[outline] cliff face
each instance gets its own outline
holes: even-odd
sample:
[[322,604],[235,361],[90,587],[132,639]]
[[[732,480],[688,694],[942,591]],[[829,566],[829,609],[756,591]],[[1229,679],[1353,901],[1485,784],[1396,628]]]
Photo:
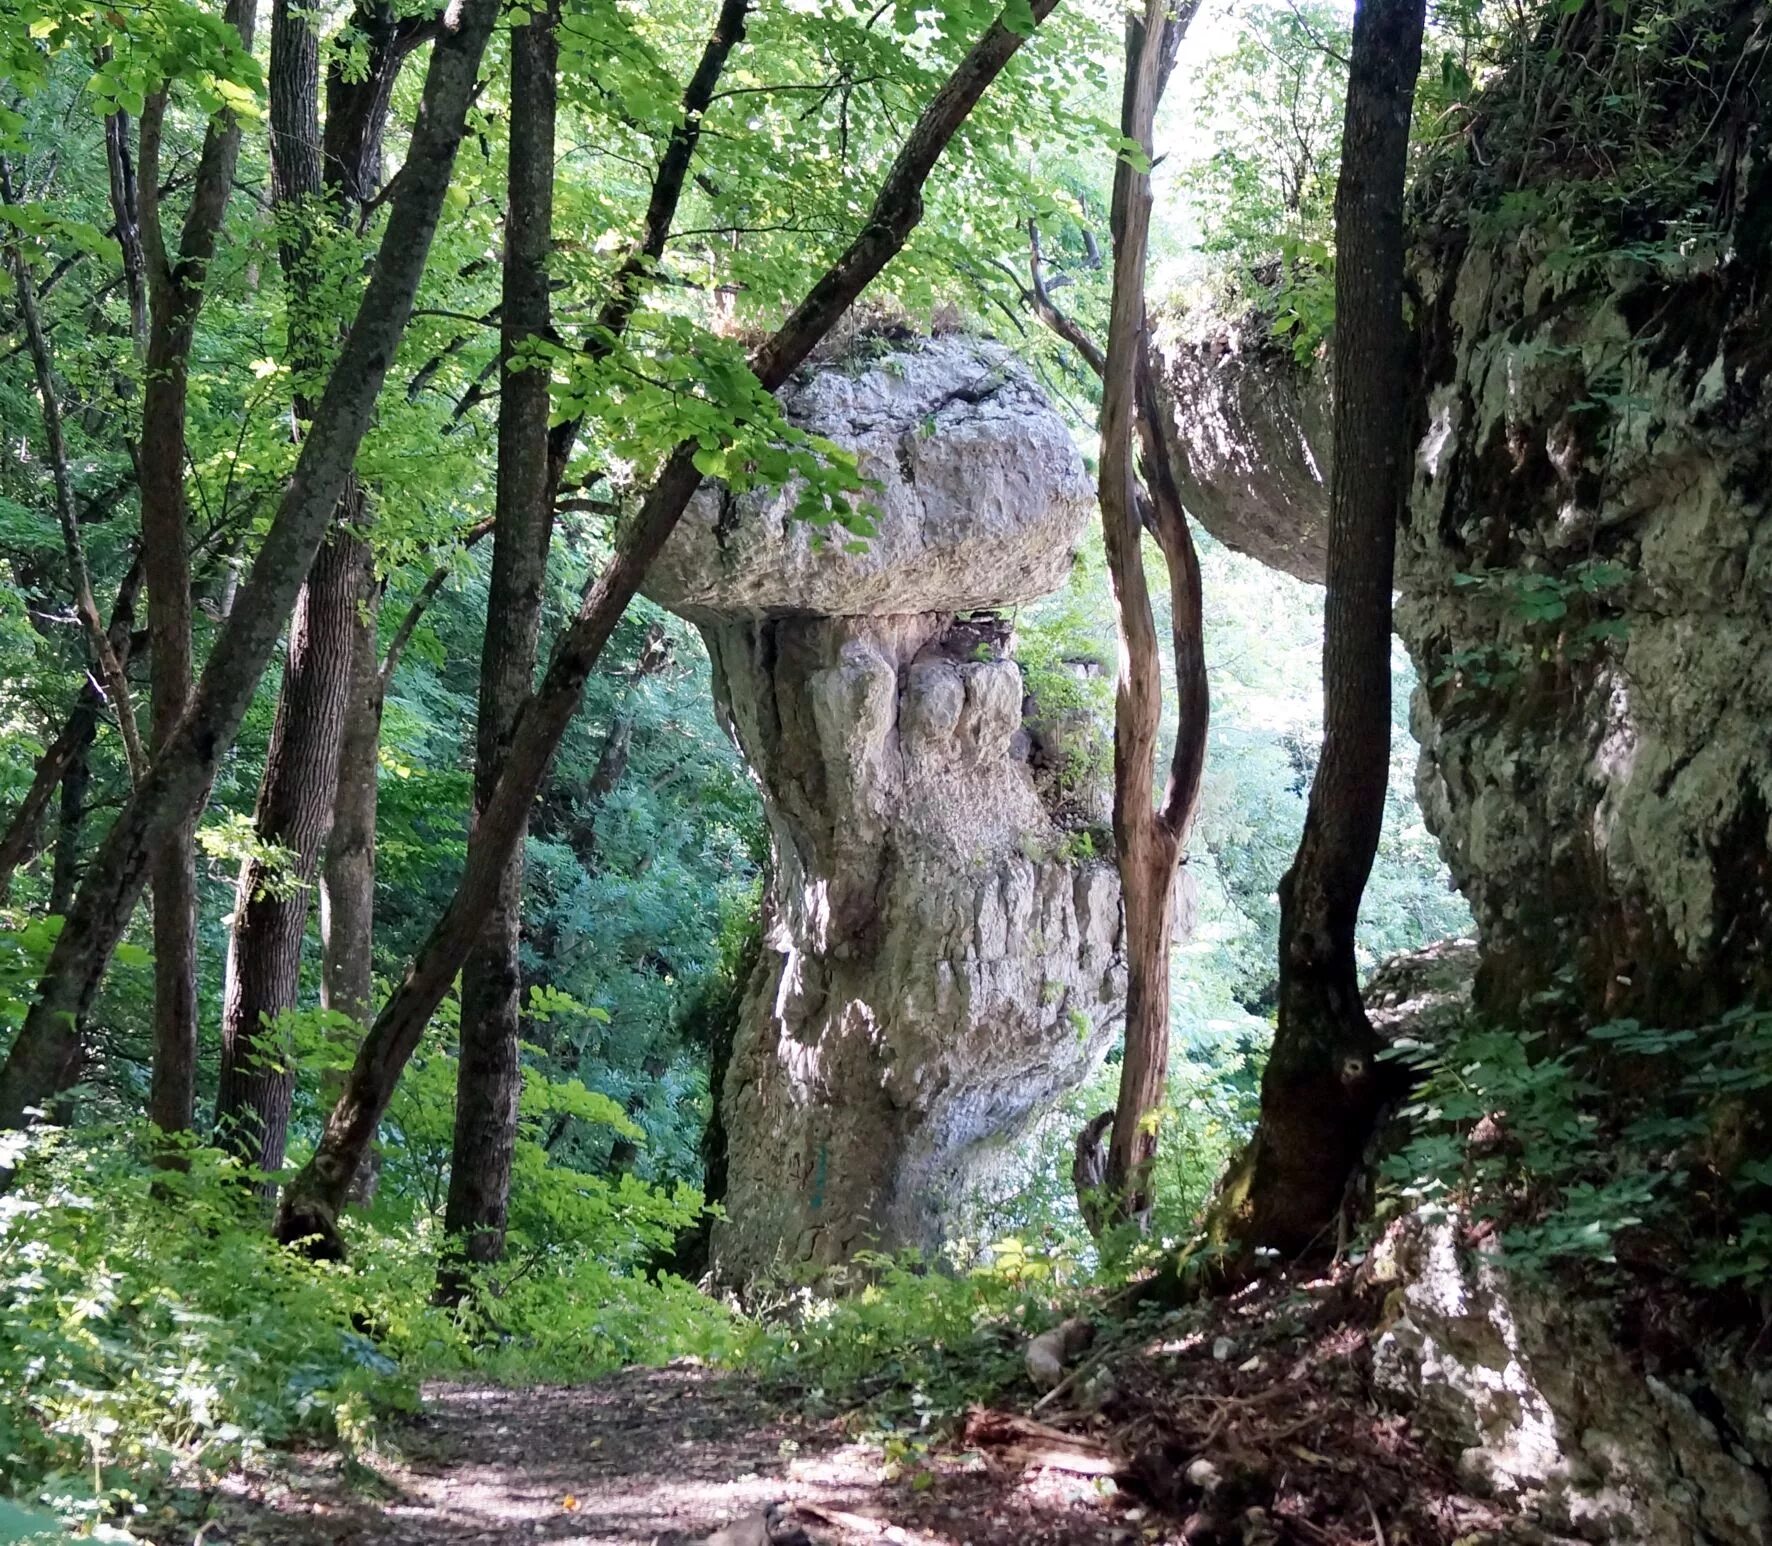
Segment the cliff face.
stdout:
[[[1424,810],[1483,928],[1482,1001],[1503,1009],[1561,980],[1581,1011],[1680,1023],[1772,985],[1772,738],[1772,525],[1767,522],[1772,430],[1772,334],[1767,285],[1772,190],[1757,82],[1764,49],[1763,8],[1725,3],[1701,19],[1687,67],[1731,92],[1652,106],[1660,130],[1633,145],[1634,158],[1584,176],[1554,156],[1524,190],[1509,195],[1473,162],[1427,193],[1418,255],[1422,430],[1399,552],[1397,625],[1422,675],[1412,721],[1423,748],[1419,785]],[[1675,178],[1663,161],[1683,144],[1692,172]],[[1587,49],[1604,61],[1605,22]],[[1607,189],[1623,213],[1593,207]]]
[[1098,1061],[1124,1004],[1118,888],[1110,860],[1085,856],[1039,796],[1008,622],[987,609],[1031,599],[1062,584],[1093,496],[1065,426],[1005,350],[951,337],[902,348],[863,364],[819,369],[784,399],[793,421],[858,453],[862,475],[876,479],[877,535],[862,549],[819,539],[775,497],[704,490],[648,581],[649,594],[700,623],[713,662],[716,705],[759,782],[773,843],[762,956],[748,988],[722,1099],[728,1142],[727,1216],[712,1238],[716,1270],[739,1281],[777,1262],[830,1265],[864,1246],[937,1245],[949,1211],[1002,1160],[1015,1133]]
[[[1765,8],[1746,0],[1697,7],[1662,46],[1680,58],[1659,74],[1605,8],[1589,7],[1563,23],[1569,72],[1524,95],[1504,80],[1470,130],[1468,151],[1446,155],[1416,194],[1414,284],[1421,387],[1406,411],[1419,431],[1407,513],[1398,539],[1396,624],[1421,677],[1411,717],[1421,748],[1419,799],[1482,933],[1479,1002],[1503,1013],[1553,986],[1574,1014],[1683,1023],[1772,986],[1772,578],[1769,258],[1772,254],[1772,178],[1764,131]],[[1329,449],[1325,384],[1267,343],[1255,319],[1177,329],[1164,348],[1166,387],[1187,445],[1190,511],[1220,540],[1302,577],[1321,580]],[[1637,71],[1664,82],[1638,130],[1606,119],[1616,104],[1581,96]],[[1524,126],[1509,115],[1536,95],[1551,116]]]

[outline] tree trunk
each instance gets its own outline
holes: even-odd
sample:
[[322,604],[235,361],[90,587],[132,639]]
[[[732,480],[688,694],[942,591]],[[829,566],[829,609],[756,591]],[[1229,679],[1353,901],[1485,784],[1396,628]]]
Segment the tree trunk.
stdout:
[[[373,1001],[373,947],[376,827],[378,811],[379,740],[384,707],[379,655],[378,621],[382,591],[366,544],[352,544],[357,558],[350,677],[336,779],[332,826],[322,864],[319,902],[322,949],[321,1008],[346,1017],[360,1030],[368,1027]],[[353,1197],[361,1202],[372,1199],[380,1171],[373,1152],[367,1157]],[[342,1089],[342,1074],[330,1073],[322,1087],[322,1097],[330,1104]]]
[[496,0],[464,0],[434,49],[408,152],[374,270],[249,579],[216,641],[188,711],[169,735],[95,856],[46,966],[33,1003],[0,1071],[0,1125],[16,1127],[78,1050],[72,1027],[89,1004],[140,894],[150,856],[173,830],[196,819],[220,759],[231,744],[343,493],[383,381],[406,325],[438,222],[483,54],[499,9]]
[[52,915],[63,915],[72,902],[79,876],[79,847],[90,780],[89,752],[92,741],[92,719],[88,717],[86,734],[68,763],[62,778],[58,832],[53,857],[49,909]]
[[378,652],[377,621],[381,594],[364,549],[358,569],[351,646],[351,677],[338,765],[333,821],[321,881],[321,927],[323,950],[321,997],[323,1007],[367,1026],[373,997],[373,935],[379,739],[383,708]]
[[[362,577],[370,558],[360,534],[368,510],[363,490],[352,477],[335,514],[334,529],[303,585],[292,620],[277,715],[260,787],[255,827],[260,841],[285,851],[286,862],[247,861],[238,882],[227,969],[216,1124],[222,1143],[247,1164],[268,1173],[281,1167],[296,1075],[278,1041],[276,1023],[297,1005],[311,882],[331,828],[352,683]],[[309,12],[288,0],[275,0],[269,65],[273,201],[287,223],[279,252],[286,290],[298,421],[312,417],[305,389],[324,361],[336,325],[327,308],[324,284],[315,291],[311,253],[328,232],[353,217],[374,155],[363,145],[379,146],[388,99],[379,76],[391,87],[401,59],[392,11],[360,5],[350,24],[381,72],[355,81],[336,71],[328,79],[328,128],[323,150],[318,118],[320,42]]]
[[[1053,304],[1043,277],[1037,227],[1030,224],[1032,309],[1102,377],[1100,492],[1104,537],[1121,646],[1115,720],[1114,832],[1126,926],[1128,993],[1124,1058],[1100,1196],[1078,1197],[1092,1230],[1121,1219],[1144,1225],[1151,1205],[1149,1177],[1159,1143],[1156,1116],[1166,1097],[1176,876],[1199,804],[1209,718],[1200,573],[1187,519],[1169,471],[1166,442],[1173,429],[1156,400],[1149,354],[1145,285],[1151,193],[1149,172],[1123,156],[1116,167],[1112,207],[1113,287],[1107,349],[1102,350]],[[1174,7],[1152,0],[1143,17],[1128,18],[1121,132],[1150,159],[1155,112],[1197,3]],[[1159,639],[1144,571],[1143,536],[1147,527],[1157,539],[1169,576],[1178,719],[1164,795],[1152,805],[1163,703]],[[1076,1177],[1094,1177],[1100,1118],[1078,1140]]]
[[[160,218],[161,140],[169,96],[164,86],[150,98],[140,124],[139,230],[148,280],[149,313],[139,473],[141,530],[148,597],[150,653],[150,746],[155,759],[163,755],[190,700],[194,663],[190,564],[184,484],[188,360],[207,278],[232,186],[241,135],[239,121],[229,113],[214,119],[205,135],[190,205],[176,255],[169,254]],[[152,865],[155,999],[149,1118],[163,1133],[188,1130],[194,1117],[198,1027],[196,956],[197,894],[194,842],[196,813],[206,795],[213,767],[201,778],[187,812],[172,815],[143,847]],[[257,16],[255,0],[229,0],[225,16],[250,51]],[[13,1121],[10,1102],[0,1093],[0,1120]],[[0,1071],[0,1092],[11,1083]]]
[[[518,714],[532,690],[552,523],[552,492],[549,463],[550,379],[547,369],[512,367],[520,348],[552,335],[548,264],[551,249],[558,57],[557,8],[535,10],[513,36],[508,195],[501,308],[501,353],[495,529],[479,690],[475,780],[476,821],[502,769]],[[440,1296],[453,1303],[467,1288],[466,1268],[502,1259],[521,1082],[519,1047],[521,1004],[520,943],[526,818],[516,836],[480,939],[463,968],[456,1107],[445,1228],[449,1241],[439,1279]]]
[[1360,901],[1380,836],[1389,771],[1392,563],[1407,471],[1408,347],[1403,305],[1404,253],[1403,201],[1410,116],[1421,55],[1424,0],[1359,0],[1355,14],[1336,220],[1335,402],[1324,651],[1325,737],[1297,857],[1281,884],[1279,1021],[1264,1080],[1241,1237],[1243,1246],[1299,1255],[1321,1237],[1336,1217],[1350,1173],[1369,1138],[1379,1101],[1375,1039],[1362,1005],[1356,973],[1355,931]]
[[[407,1061],[495,906],[506,865],[527,823],[528,813],[601,650],[702,479],[694,464],[698,443],[689,440],[674,450],[572,623],[558,640],[541,685],[523,708],[501,775],[476,824],[457,891],[416,958],[376,1019],[312,1158],[285,1192],[278,1220],[278,1237],[288,1244],[307,1239],[317,1255],[338,1255],[337,1214]],[[958,128],[1025,38],[998,20],[935,94],[908,134],[858,235],[750,363],[765,390],[777,390],[904,244],[922,216],[921,187]],[[1054,10],[1058,0],[1031,0],[1036,25]]]
[[252,1168],[274,1173],[282,1164],[295,1076],[277,1021],[295,1007],[312,880],[331,824],[356,625],[356,538],[341,529],[321,548],[291,620],[282,685],[254,821],[258,839],[283,851],[280,861],[254,857],[243,864],[236,893],[223,1005],[221,1074],[216,1107],[217,1141]]

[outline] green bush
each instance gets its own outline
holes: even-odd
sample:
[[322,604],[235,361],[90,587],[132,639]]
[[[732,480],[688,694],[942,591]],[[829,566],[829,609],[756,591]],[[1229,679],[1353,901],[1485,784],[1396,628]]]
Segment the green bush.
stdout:
[[423,1341],[426,1323],[409,1285],[430,1279],[422,1243],[386,1240],[351,1268],[314,1264],[275,1246],[237,1167],[211,1149],[187,1149],[182,1170],[157,1170],[148,1161],[148,1131],[133,1127],[38,1133],[17,1157],[18,1177],[0,1204],[0,1480],[21,1501],[46,1505],[70,1521],[126,1527],[166,1485],[192,1483],[266,1444],[304,1435],[355,1446],[366,1436],[375,1405],[401,1401],[411,1392],[399,1361]]
[[1754,1111],[1772,1085],[1772,1012],[1744,1005],[1705,1025],[1669,1030],[1622,1019],[1593,1026],[1580,1039],[1552,1038],[1548,1032],[1475,1024],[1445,1047],[1403,1044],[1393,1054],[1413,1066],[1421,1082],[1404,1114],[1416,1127],[1410,1143],[1381,1166],[1395,1205],[1456,1208],[1475,1219],[1493,1222],[1510,1266],[1535,1273],[1573,1265],[1609,1270],[1617,1263],[1654,1266],[1683,1276],[1698,1286],[1764,1292],[1772,1281],[1772,1166],[1750,1157],[1761,1136]]
[[379,1414],[409,1404],[420,1376],[466,1370],[515,1382],[591,1376],[614,1367],[689,1355],[732,1360],[752,1335],[733,1314],[677,1278],[643,1276],[638,1264],[702,1211],[700,1194],[685,1185],[662,1191],[628,1176],[614,1182],[551,1166],[538,1143],[519,1146],[510,1258],[482,1274],[464,1306],[448,1310],[430,1303],[440,1243],[439,1221],[420,1198],[384,1195],[371,1218],[347,1217],[348,1263],[313,1263],[271,1239],[259,1199],[237,1164],[214,1149],[184,1144],[179,1170],[152,1164],[156,1136],[142,1125],[92,1126],[13,1137],[0,1162],[17,1164],[15,1183],[0,1201],[0,1490],[75,1527],[124,1539],[178,1507],[202,1510],[201,1490],[219,1472],[270,1446],[306,1438],[356,1453],[372,1438]]
[[789,1385],[814,1406],[870,1403],[877,1414],[909,1421],[916,1427],[954,1416],[1020,1378],[1027,1338],[1050,1326],[1088,1281],[1088,1273],[1068,1250],[1033,1247],[1007,1237],[962,1270],[955,1257],[935,1263],[911,1251],[895,1256],[862,1252],[815,1293],[806,1288],[778,1298],[743,1359],[764,1378]]

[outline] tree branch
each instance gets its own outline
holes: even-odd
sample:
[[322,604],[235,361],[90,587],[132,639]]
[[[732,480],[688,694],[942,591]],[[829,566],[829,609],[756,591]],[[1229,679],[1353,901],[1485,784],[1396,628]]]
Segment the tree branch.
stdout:
[[[147,766],[125,671],[113,647],[97,608],[75,504],[58,393],[50,351],[44,335],[28,264],[21,245],[15,238],[6,245],[13,266],[21,314],[34,364],[52,476],[55,504],[68,561],[75,606],[86,633],[93,661],[114,709],[132,783],[139,783]],[[0,154],[0,200],[9,208],[15,204],[9,160]]]

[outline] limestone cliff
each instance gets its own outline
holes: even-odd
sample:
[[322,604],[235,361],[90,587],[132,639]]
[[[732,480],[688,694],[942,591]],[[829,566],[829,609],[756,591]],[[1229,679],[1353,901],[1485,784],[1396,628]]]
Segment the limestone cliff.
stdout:
[[[1772,330],[1766,281],[1772,241],[1772,166],[1763,137],[1764,6],[1713,4],[1678,75],[1730,86],[1720,99],[1671,84],[1647,111],[1656,126],[1609,166],[1526,156],[1527,190],[1503,188],[1514,168],[1464,161],[1423,193],[1416,272],[1421,291],[1422,429],[1407,520],[1400,537],[1397,622],[1422,674],[1414,714],[1423,808],[1483,928],[1483,1000],[1507,1008],[1566,974],[1579,1010],[1680,1023],[1772,986],[1772,739],[1772,531],[1767,505],[1772,469]],[[1490,156],[1504,143],[1505,119],[1490,131]],[[1683,149],[1686,171],[1668,171],[1670,148]],[[1585,45],[1605,59],[1606,38]]]
[[[1766,7],[1743,0],[1697,7],[1676,40],[1685,53],[1644,112],[1655,133],[1609,123],[1614,99],[1563,101],[1600,90],[1591,71],[1544,87],[1569,121],[1558,133],[1610,133],[1605,157],[1574,140],[1564,156],[1545,153],[1547,127],[1512,121],[1520,95],[1503,80],[1467,133],[1467,148],[1444,150],[1415,194],[1413,279],[1421,387],[1406,411],[1418,428],[1412,485],[1398,550],[1396,625],[1420,672],[1411,724],[1422,746],[1419,799],[1482,934],[1481,1002],[1505,1012],[1554,984],[1577,1016],[1633,1015],[1681,1024],[1772,984],[1772,542],[1767,500],[1772,483],[1772,331],[1766,279],[1772,248],[1772,163],[1763,134]],[[1321,578],[1329,447],[1322,381],[1273,346],[1255,318],[1192,320],[1165,343],[1165,385],[1188,449],[1189,510],[1220,540],[1304,578]],[[1597,6],[1569,21],[1582,43],[1565,58],[1602,61],[1640,46]]]
[[948,1213],[999,1161],[1021,1126],[1098,1061],[1124,1004],[1117,883],[1110,861],[1083,857],[1038,794],[1009,622],[992,611],[1057,588],[1094,502],[1066,426],[1005,349],[947,337],[898,348],[868,361],[819,368],[783,396],[792,421],[857,452],[862,475],[875,479],[878,534],[857,552],[790,519],[788,497],[704,489],[647,582],[649,595],[700,623],[713,662],[716,705],[761,788],[773,846],[761,960],[748,986],[722,1101],[728,1144],[727,1217],[712,1238],[717,1271],[737,1280],[779,1263],[834,1264],[863,1246],[937,1245]]

